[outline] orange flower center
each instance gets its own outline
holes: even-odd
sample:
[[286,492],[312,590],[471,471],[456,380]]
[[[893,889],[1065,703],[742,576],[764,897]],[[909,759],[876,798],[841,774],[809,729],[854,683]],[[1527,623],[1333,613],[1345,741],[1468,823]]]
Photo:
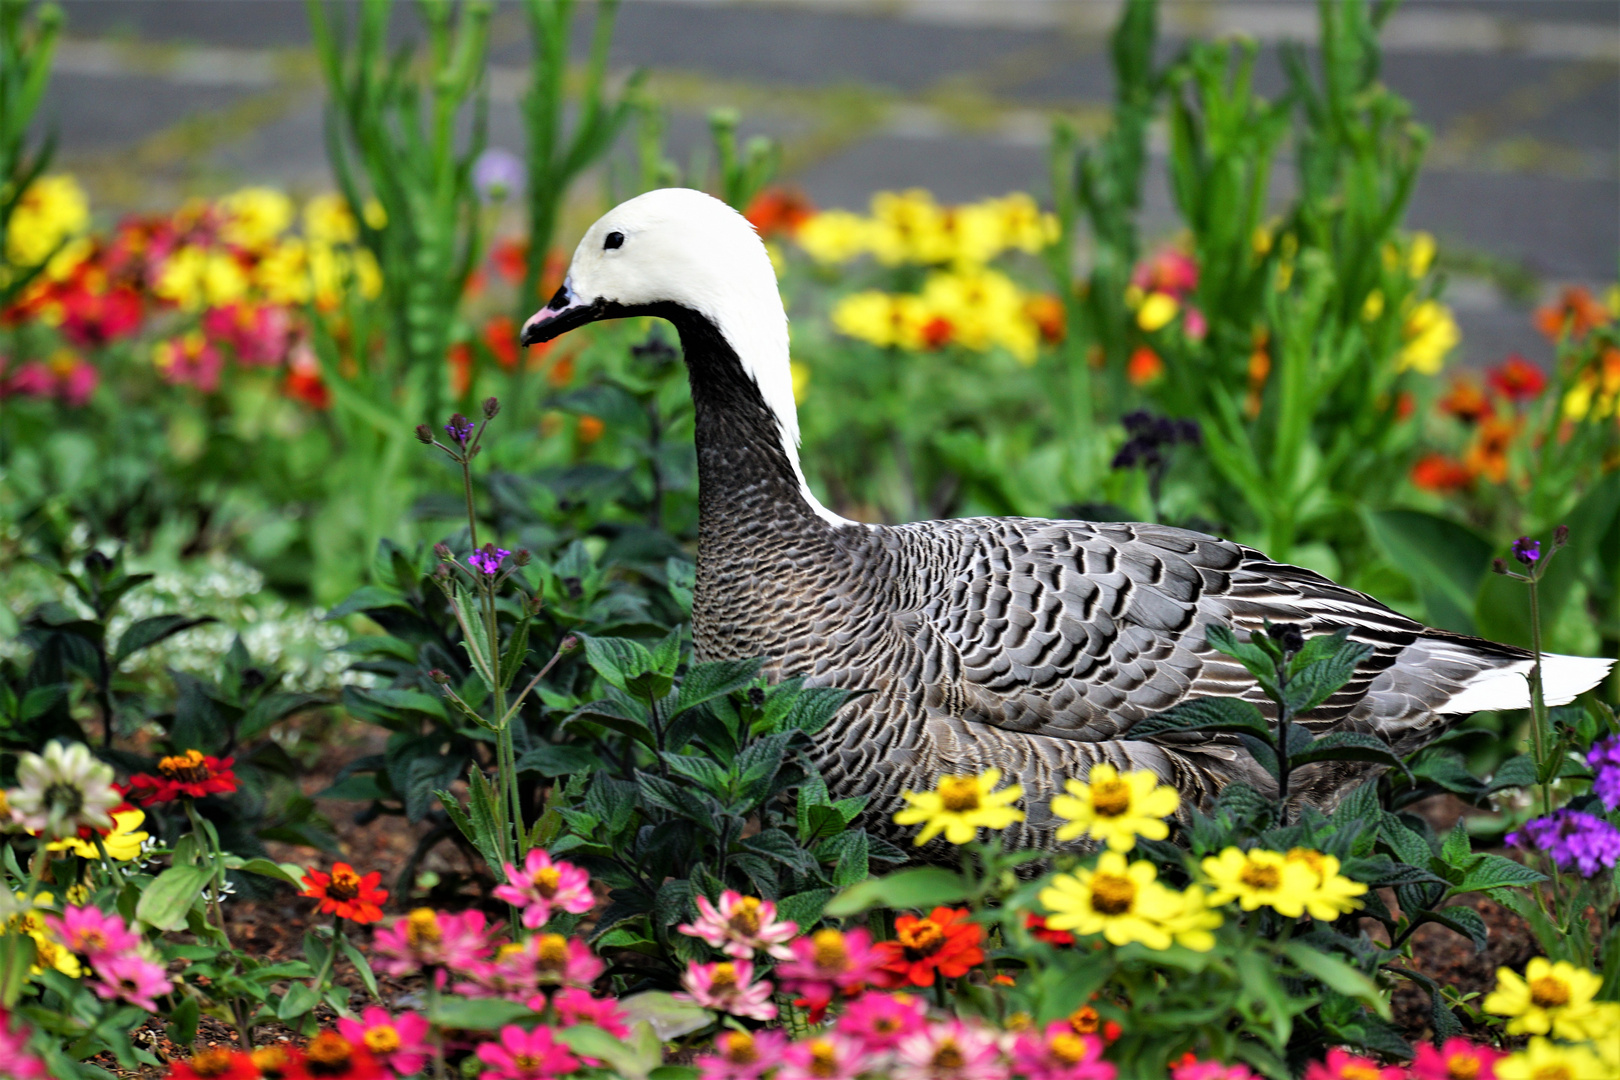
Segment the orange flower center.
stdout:
[[165,776],[173,780],[189,783],[203,782],[214,776],[200,752],[195,749],[191,749],[180,755],[164,757],[159,762],[158,769]]
[[932,1058],[932,1064],[938,1069],[961,1069],[965,1063],[965,1056],[951,1037],[942,1039]]
[[1050,1040],[1049,1049],[1052,1056],[1067,1065],[1074,1065],[1084,1060],[1087,1050],[1085,1042],[1078,1034],[1060,1033]]
[[722,1057],[730,1064],[742,1066],[754,1064],[760,1059],[755,1042],[750,1034],[739,1032],[733,1032],[723,1036],[722,1049]]
[[1093,810],[1100,816],[1111,818],[1122,816],[1129,810],[1131,803],[1131,790],[1128,784],[1121,780],[1100,780],[1092,784],[1091,789]]
[[834,929],[824,929],[816,933],[812,938],[813,948],[813,958],[816,965],[825,970],[841,971],[847,968],[849,963],[848,952],[842,932]]
[[1129,877],[1113,874],[1098,873],[1093,876],[1091,884],[1091,905],[1094,911],[1100,914],[1114,916],[1128,913],[1133,907],[1137,889],[1136,885]]
[[887,1016],[877,1018],[872,1025],[873,1031],[878,1034],[887,1035],[899,1030],[900,1024],[897,1018]]
[[828,1041],[818,1039],[811,1044],[810,1053],[809,1071],[812,1076],[827,1078],[839,1076],[838,1062],[835,1049]]
[[1256,863],[1251,861],[1246,864],[1240,875],[1241,883],[1258,890],[1276,890],[1280,883],[1280,872],[1276,866]]
[[760,907],[760,899],[753,897],[742,897],[734,906],[728,921],[729,928],[740,934],[747,935],[757,934],[761,926]]
[[718,991],[734,990],[738,985],[738,979],[735,965],[728,963],[720,963],[714,966],[711,978],[711,989]]
[[938,788],[943,808],[948,812],[961,813],[977,810],[981,807],[979,787],[974,777],[945,776],[940,779]]
[[231,1071],[233,1054],[229,1051],[224,1049],[208,1049],[198,1053],[190,1060],[191,1067],[198,1077],[209,1078],[224,1076]]
[[283,1046],[270,1046],[254,1050],[251,1055],[252,1063],[266,1080],[280,1080],[287,1075],[291,1065],[291,1056]]
[[328,896],[334,899],[345,901],[355,900],[361,893],[361,878],[351,869],[340,865],[334,868],[331,880],[326,890]]
[[1326,880],[1326,864],[1323,856],[1320,852],[1307,848],[1297,847],[1291,849],[1287,852],[1286,859],[1291,862],[1301,862],[1310,868],[1316,876],[1319,884]]
[[542,867],[531,876],[532,883],[541,896],[547,899],[551,899],[556,895],[560,882],[560,871],[553,867]]
[[1446,1061],[1448,1080],[1476,1080],[1480,1071],[1480,1061],[1478,1057],[1472,1054],[1460,1053],[1449,1056]]
[[98,951],[106,951],[108,947],[108,942],[104,933],[99,930],[86,930],[79,933],[76,939],[77,948],[73,951],[80,953],[86,953]]
[[937,953],[944,943],[944,933],[938,925],[930,919],[919,919],[912,925],[897,929],[897,937],[904,949],[908,959],[916,960]]
[[1380,1070],[1376,1068],[1357,1064],[1348,1064],[1343,1066],[1339,1075],[1342,1080],[1380,1080]]
[[532,1054],[522,1053],[513,1056],[514,1065],[520,1070],[529,1071],[538,1071],[542,1064],[542,1059]]
[[1551,976],[1547,976],[1530,981],[1529,987],[1532,1005],[1545,1009],[1560,1007],[1568,1004],[1570,1000],[1570,986],[1562,980]]
[[437,944],[442,940],[442,932],[435,912],[428,908],[419,908],[411,911],[406,920],[406,936],[408,945],[414,950],[420,950],[424,945]]
[[1099,1030],[1100,1018],[1098,1012],[1092,1007],[1088,1005],[1080,1008],[1069,1017],[1069,1024],[1077,1034],[1094,1034]]
[[396,1028],[391,1025],[383,1024],[368,1029],[364,1034],[364,1042],[367,1048],[374,1053],[381,1054],[391,1053],[398,1050],[402,1043]]
[[1559,1063],[1552,1063],[1540,1066],[1530,1075],[1530,1080],[1574,1080],[1572,1071],[1567,1064]]
[[351,1061],[353,1049],[347,1040],[333,1032],[322,1032],[311,1039],[304,1049],[308,1070],[312,1075],[341,1075],[348,1070]]
[[567,940],[561,934],[545,934],[538,937],[537,958],[540,967],[548,969],[560,969],[566,964],[568,957]]

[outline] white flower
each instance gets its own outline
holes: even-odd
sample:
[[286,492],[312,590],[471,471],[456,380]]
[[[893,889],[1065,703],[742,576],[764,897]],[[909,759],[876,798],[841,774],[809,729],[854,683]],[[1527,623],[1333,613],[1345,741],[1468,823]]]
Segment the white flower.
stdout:
[[114,773],[111,766],[97,760],[82,743],[51,742],[42,756],[24,752],[17,770],[19,787],[7,793],[13,818],[29,830],[53,839],[77,835],[80,826],[109,830],[114,825],[109,811],[124,800],[113,787]]

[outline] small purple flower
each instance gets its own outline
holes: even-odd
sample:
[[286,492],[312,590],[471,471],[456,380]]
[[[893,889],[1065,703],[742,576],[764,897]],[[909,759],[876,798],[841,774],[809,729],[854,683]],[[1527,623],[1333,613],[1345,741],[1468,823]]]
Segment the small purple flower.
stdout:
[[465,447],[475,427],[474,423],[462,414],[456,412],[444,428],[450,438],[460,446]]
[[1565,808],[1545,817],[1534,819],[1506,837],[1507,844],[1546,853],[1560,870],[1578,870],[1583,877],[1592,878],[1601,870],[1613,868],[1620,859],[1620,830],[1596,816]]
[[1587,762],[1594,771],[1593,791],[1609,811],[1620,810],[1620,735],[1613,735],[1595,742],[1587,754]]
[[1533,566],[1541,557],[1540,542],[1526,536],[1522,536],[1513,543],[1512,552],[1515,559],[1526,566]]
[[472,178],[473,185],[480,198],[487,203],[503,202],[514,193],[520,191],[524,187],[526,172],[523,162],[511,152],[500,148],[489,148],[480,155],[474,164]]
[[469,564],[486,575],[494,576],[498,571],[503,559],[512,554],[508,550],[495,548],[493,544],[486,544],[483,548],[472,553],[468,558]]

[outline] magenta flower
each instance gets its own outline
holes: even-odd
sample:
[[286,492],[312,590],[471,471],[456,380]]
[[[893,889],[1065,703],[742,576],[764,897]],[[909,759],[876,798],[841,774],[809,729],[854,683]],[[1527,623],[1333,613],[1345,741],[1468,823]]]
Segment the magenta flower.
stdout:
[[372,1006],[365,1009],[359,1019],[343,1018],[338,1019],[338,1032],[353,1045],[363,1045],[380,1061],[402,1076],[407,1076],[422,1070],[432,1052],[426,1040],[430,1025],[424,1017],[408,1011],[392,1016],[383,1008]]
[[113,955],[131,952],[141,944],[141,937],[130,929],[118,915],[104,913],[93,907],[68,906],[60,917],[46,916],[45,921],[51,930],[71,952],[85,959],[93,966]]
[[1541,556],[1539,542],[1527,536],[1520,536],[1512,546],[1512,554],[1515,559],[1526,566],[1531,566],[1539,560]]
[[462,973],[470,975],[470,979],[456,982],[453,987],[454,992],[471,997],[499,997],[522,1002],[536,993],[540,978],[535,954],[521,944],[505,944],[499,946],[493,959],[476,963]]
[[867,992],[850,1002],[836,1023],[836,1030],[860,1041],[868,1052],[891,1051],[902,1039],[924,1029],[927,1024],[925,1003],[920,999],[905,993],[888,994]]
[[695,900],[701,916],[695,922],[678,926],[680,932],[701,939],[728,955],[741,959],[753,959],[756,949],[782,960],[792,959],[795,953],[785,943],[797,935],[798,927],[792,920],[777,921],[775,903],[753,897],[745,897],[735,891],[727,890],[722,893],[718,909],[706,896],[700,895]]
[[789,1045],[782,1056],[783,1065],[773,1080],[853,1080],[871,1067],[872,1062],[857,1041],[832,1031]]
[[546,1080],[569,1073],[580,1067],[580,1061],[564,1046],[557,1043],[550,1028],[540,1026],[528,1032],[515,1024],[501,1028],[498,1041],[479,1045],[477,1052],[478,1059],[491,1067],[480,1074],[480,1080]]
[[556,1011],[560,1026],[567,1027],[577,1024],[591,1024],[618,1038],[628,1038],[630,1033],[627,1020],[617,1000],[610,998],[596,998],[586,990],[575,987],[569,987],[558,990],[550,1001]]
[[760,1020],[775,1019],[778,1009],[770,1000],[772,985],[767,981],[753,982],[754,964],[748,960],[704,964],[689,962],[681,981],[686,992],[672,995],[678,999],[691,1001],[699,1005],[742,1017]]
[[901,1040],[896,1049],[896,1065],[891,1074],[896,1080],[1006,1080],[1010,1073],[1002,1062],[996,1040],[988,1030],[954,1019],[933,1023],[923,1030]]
[[1609,811],[1620,810],[1620,735],[1612,735],[1594,742],[1585,759],[1594,772],[1593,791]]
[[511,554],[509,550],[496,548],[493,544],[488,544],[468,556],[468,563],[487,576],[494,576],[499,570],[502,560]]
[[164,967],[134,953],[105,955],[95,966],[96,981],[91,984],[91,989],[99,996],[107,1000],[121,999],[150,1012],[159,1010],[154,997],[170,993],[171,984]]
[[[1248,1066],[1240,1063],[1228,1065],[1212,1060],[1188,1060],[1174,1066],[1171,1071],[1171,1080],[1254,1080],[1254,1075]],[[1440,1080],[1452,1080],[1448,1076]]]
[[377,960],[375,967],[387,974],[397,976],[411,975],[425,970],[434,972],[437,984],[442,986],[445,979],[444,970],[470,971],[485,960],[489,954],[491,933],[482,912],[474,910],[459,914],[439,913],[427,908],[418,908],[393,923],[392,927],[377,930],[373,939],[373,951]]
[[475,424],[463,414],[457,413],[451,417],[449,422],[444,425],[444,429],[451,440],[461,447],[465,447],[475,428]]
[[1351,1054],[1342,1048],[1336,1047],[1329,1050],[1324,1061],[1308,1063],[1303,1080],[1404,1080],[1404,1070],[1395,1066],[1380,1067],[1377,1063],[1369,1059]]
[[1488,1046],[1474,1043],[1462,1037],[1452,1037],[1438,1049],[1428,1042],[1420,1043],[1410,1067],[1413,1080],[1454,1080],[1458,1077],[1468,1076],[1478,1080],[1496,1080],[1495,1063],[1505,1054]]
[[1505,839],[1506,844],[1546,853],[1560,870],[1577,870],[1583,877],[1592,878],[1602,870],[1612,869],[1620,859],[1620,831],[1601,818],[1564,807],[1547,816],[1530,820],[1520,829],[1508,834]]
[[[1096,1036],[1077,1034],[1068,1022],[1060,1021],[1049,1024],[1044,1034],[1028,1031],[1021,1033],[1013,1045],[1013,1067],[1016,1074],[1029,1080],[1114,1080],[1117,1070],[1115,1065],[1101,1060],[1103,1044]],[[1223,1073],[1198,1080],[1225,1080]],[[1241,1077],[1235,1075],[1229,1080],[1248,1080],[1246,1071]],[[1185,1080],[1177,1073],[1174,1080]]]
[[[546,851],[536,848],[528,852],[522,873],[510,862],[503,866],[508,883],[494,888],[495,897],[523,909],[522,924],[529,929],[538,929],[548,921],[554,907],[573,914],[582,914],[590,910],[594,902],[590,889],[589,876],[585,871],[567,862],[554,862]],[[481,553],[475,553],[469,561],[476,560]],[[501,557],[509,553],[500,551]]]
[[593,954],[584,942],[576,938],[566,938],[558,934],[539,934],[531,937],[524,943],[524,948],[533,955],[538,981],[542,983],[556,982],[588,989],[605,969],[602,961]]
[[781,1064],[787,1044],[787,1038],[777,1030],[762,1030],[757,1032],[735,1031],[722,1031],[714,1040],[715,1053],[697,1057],[695,1061],[701,1080],[758,1080],[763,1073]]
[[13,1018],[4,1008],[0,1008],[0,1063],[1,1075],[10,1080],[46,1080],[47,1074],[43,1060],[26,1051],[31,1033],[26,1026],[13,1027]]
[[836,993],[853,994],[866,984],[881,982],[883,955],[872,948],[870,935],[866,930],[857,928],[846,932],[833,929],[824,929],[792,943],[793,959],[778,966],[776,973],[787,992],[796,994],[811,1010],[810,1022],[819,1023],[822,1015]]

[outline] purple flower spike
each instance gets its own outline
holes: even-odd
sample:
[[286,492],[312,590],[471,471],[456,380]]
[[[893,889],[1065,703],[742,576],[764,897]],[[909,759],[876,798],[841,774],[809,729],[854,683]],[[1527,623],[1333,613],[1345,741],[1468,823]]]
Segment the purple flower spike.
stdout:
[[1513,543],[1512,552],[1515,559],[1527,567],[1536,563],[1541,556],[1539,541],[1526,536],[1522,536]]
[[1560,870],[1577,870],[1583,877],[1592,878],[1602,870],[1611,869],[1620,861],[1620,830],[1596,816],[1565,808],[1545,817],[1534,819],[1506,837],[1507,844],[1546,853]]
[[508,550],[495,548],[493,544],[487,544],[485,547],[472,553],[468,558],[469,564],[486,575],[492,576],[497,573],[503,560],[511,554]]
[[1593,791],[1609,811],[1620,810],[1620,735],[1612,735],[1594,743],[1587,755],[1586,761],[1594,770]]
[[491,148],[484,151],[474,164],[472,178],[474,189],[485,203],[501,203],[524,188],[525,181],[525,168],[523,162],[511,152],[500,148]]
[[459,445],[465,447],[475,427],[473,422],[460,413],[456,413],[444,427],[449,437]]

